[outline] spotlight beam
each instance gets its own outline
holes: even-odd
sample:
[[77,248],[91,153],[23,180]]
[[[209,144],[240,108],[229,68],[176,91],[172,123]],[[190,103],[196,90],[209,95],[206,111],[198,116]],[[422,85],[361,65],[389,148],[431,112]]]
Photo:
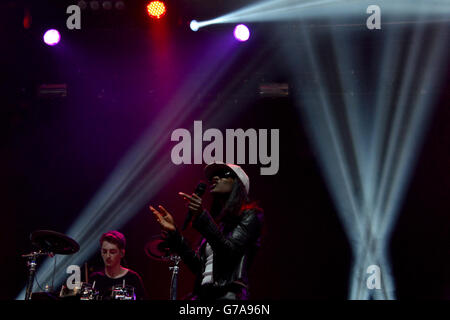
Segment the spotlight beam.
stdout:
[[[430,104],[421,104],[419,98],[409,112],[411,115],[410,119],[404,114],[398,117],[403,119],[405,129],[402,136],[405,138],[400,145],[400,136],[398,131],[394,133],[394,138],[390,140],[390,146],[392,146],[392,140],[397,146],[391,149],[391,153],[395,150],[395,156],[391,156],[391,158],[399,159],[395,163],[391,161],[385,166],[384,171],[389,170],[389,179],[391,187],[386,197],[378,202],[384,208],[369,212],[370,214],[379,220],[385,218],[381,227],[378,223],[374,223],[377,227],[377,232],[374,234],[378,234],[384,242],[382,247],[386,247],[396,214],[399,211],[400,201],[406,189],[406,186],[413,162],[409,161],[417,151],[420,141],[423,137],[423,129],[426,125],[431,112],[430,108]],[[426,59],[427,63],[425,69],[429,75],[433,69],[429,65],[433,62],[440,61],[436,54],[444,52],[443,47],[437,49],[435,45],[431,45],[433,57]],[[419,72],[414,68],[418,63],[410,63],[416,59],[414,54],[409,56],[406,69],[411,71],[410,77]],[[413,89],[408,83],[402,86],[400,97],[408,96],[410,99]],[[406,104],[405,98],[400,98],[399,101],[400,107]],[[405,94],[406,87],[409,87],[409,94]],[[423,84],[427,75],[419,81]],[[418,105],[422,106],[422,110],[417,110]],[[382,186],[379,190],[386,190]],[[420,50],[415,48],[412,52]],[[364,284],[360,282],[360,288]],[[376,242],[375,238],[370,241]],[[401,127],[398,123],[396,127]],[[390,268],[386,264],[389,272]],[[413,43],[419,43],[414,40]],[[429,80],[433,78],[428,76]],[[406,111],[400,108],[400,111]],[[440,42],[442,47],[442,40]]]
[[[448,39],[448,28],[439,29],[428,48],[428,54],[424,58],[426,63],[420,64],[418,60],[416,66],[423,66],[423,72],[417,80],[418,84],[410,89],[409,100],[415,99],[415,102],[409,101],[412,105],[412,110],[409,122],[409,133],[405,135],[404,147],[399,150],[399,163],[405,163],[404,168],[399,168],[395,171],[393,179],[393,186],[394,190],[401,190],[405,191],[405,186],[408,181],[409,174],[414,166],[414,162],[410,160],[418,152],[424,138],[424,133],[431,116],[433,103],[436,95],[431,95],[420,92],[424,88],[428,87],[432,88],[440,83],[443,73],[438,66],[445,66],[446,62],[444,59],[447,51],[448,42],[443,39]],[[392,193],[386,198],[385,218],[380,223],[381,229],[392,227],[392,223],[393,213],[398,212],[401,197],[392,197],[396,193]],[[420,72],[416,69],[416,74]]]
[[[390,30],[384,46],[381,63],[382,69],[377,82],[377,89],[374,102],[364,101],[364,110],[373,110],[374,123],[366,127],[364,116],[368,114],[361,111],[363,102],[344,93],[343,98],[344,118],[338,118],[335,112],[341,102],[330,96],[316,48],[312,43],[313,36],[305,28],[300,28],[306,53],[306,63],[299,64],[298,52],[291,49],[285,51],[293,70],[310,68],[317,81],[318,88],[315,92],[315,100],[308,99],[304,82],[300,82],[297,87],[302,87],[299,98],[307,105],[299,105],[305,126],[318,153],[319,159],[327,185],[352,246],[354,257],[351,273],[349,299],[395,299],[395,285],[388,256],[390,235],[401,205],[432,109],[432,99],[426,95],[413,93],[421,88],[438,84],[445,68],[435,68],[445,61],[447,31],[443,26],[430,46],[426,46],[419,40],[424,39],[420,33],[414,33],[405,61],[403,78],[398,76],[401,70],[398,66],[400,60],[401,44],[395,43],[395,38],[402,34]],[[351,36],[341,38],[332,33],[337,72],[341,88],[358,90],[357,82],[344,71],[359,69],[358,61],[349,47]],[[382,271],[381,282],[381,290],[370,290],[366,287],[367,267],[373,264],[378,265]],[[384,83],[392,73],[400,80],[399,90],[390,87],[390,83]],[[392,122],[389,119],[393,109],[395,111]],[[356,192],[356,186],[361,186],[362,192]],[[346,139],[345,131],[349,132],[350,137]],[[381,170],[381,178],[377,180],[377,175]],[[295,75],[298,79],[302,75]]]
[[[333,190],[340,190],[340,196],[332,192],[335,196],[335,200],[339,203],[339,205],[345,203],[346,207],[341,207],[342,211],[349,212],[343,218],[348,233],[352,242],[356,241],[363,232],[363,227],[360,216],[358,213],[358,206],[357,201],[354,195],[351,179],[347,165],[349,163],[345,160],[344,149],[341,134],[338,130],[333,116],[331,113],[331,103],[324,90],[319,90],[318,95],[318,99],[320,103],[319,113],[323,118],[327,129],[329,141],[331,141],[331,149],[336,159],[336,163],[328,163],[326,167],[330,174],[338,174],[343,179],[343,186],[340,188],[335,182]],[[316,58],[317,56],[314,51],[310,36],[305,29],[302,29],[302,35],[305,41],[305,45],[309,61],[314,74],[318,77],[319,88],[326,87],[319,64]],[[337,201],[339,199],[343,200],[344,196],[346,201]]]
[[[349,71],[355,69],[360,63],[357,57],[345,46],[341,44],[348,42],[348,38],[339,33],[332,30],[331,37],[334,51],[333,52],[336,57],[336,65],[340,87],[343,92],[344,108],[349,127],[351,146],[354,146],[353,151],[355,158],[357,177],[360,179],[355,184],[361,187],[359,206],[358,209],[365,229],[360,234],[359,245],[353,248],[357,260],[354,264],[352,274],[358,274],[354,278],[356,283],[365,284],[364,280],[366,268],[360,271],[359,266],[367,266],[373,264],[382,265],[378,257],[376,242],[380,240],[375,240],[376,231],[371,221],[371,208],[368,200],[374,197],[371,193],[371,179],[367,176],[371,173],[370,162],[369,142],[373,132],[369,123],[366,123],[363,111],[368,112],[366,108],[361,108],[363,104],[358,95],[352,92],[360,92],[360,86],[356,81],[356,75]],[[360,285],[357,290],[354,284],[350,286],[354,289],[350,296],[352,298],[361,296]],[[388,294],[385,290],[386,286],[382,285],[382,293],[380,298],[386,297],[389,299]]]
[[[365,0],[307,0],[303,1],[287,0],[270,0],[268,1],[258,2],[218,17],[205,21],[196,22],[196,30],[203,27],[214,24],[233,23],[278,21],[299,20],[313,18],[348,17],[363,17],[368,6],[373,4],[373,1]],[[445,1],[416,0],[412,6],[410,0],[378,0],[376,4],[380,6],[383,10],[383,15],[387,16],[391,15],[410,16],[421,14],[432,16],[448,16],[450,13],[450,4]]]
[[[391,130],[390,139],[388,140],[387,153],[385,161],[385,165],[382,170],[382,175],[379,189],[377,190],[376,201],[377,204],[376,211],[382,211],[386,208],[380,208],[381,205],[386,204],[385,199],[388,193],[392,193],[390,179],[395,169],[395,165],[399,163],[395,160],[397,151],[399,147],[402,131],[405,125],[404,120],[407,115],[406,112],[406,100],[408,95],[411,91],[411,87],[415,68],[418,62],[420,43],[422,43],[424,32],[423,26],[420,26],[415,29],[413,40],[410,44],[409,52],[402,80],[398,99],[395,103],[396,105],[393,123]],[[377,227],[379,224],[379,219],[383,217],[383,212],[381,216],[377,216],[374,220]]]

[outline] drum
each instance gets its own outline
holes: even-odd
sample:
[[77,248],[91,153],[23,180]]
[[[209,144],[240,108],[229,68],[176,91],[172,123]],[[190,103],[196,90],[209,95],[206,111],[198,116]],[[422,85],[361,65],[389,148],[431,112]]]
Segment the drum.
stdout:
[[63,285],[61,289],[59,297],[64,299],[67,300],[84,300],[82,301],[91,300],[99,300],[99,292],[95,290],[92,288],[92,284],[86,283],[81,283],[81,286],[76,286],[72,289],[68,289],[66,285]]
[[79,299],[81,288],[81,286],[80,285],[76,285],[74,288],[70,289],[65,285],[64,284],[61,288],[59,295],[60,298],[69,299]]
[[89,300],[99,300],[100,298],[99,292],[95,290],[94,289],[91,284],[87,283],[83,283],[80,292],[80,300],[86,301]]
[[112,299],[117,300],[136,300],[135,292],[135,288],[132,286],[126,285],[125,287],[121,285],[117,285],[112,288],[112,292],[111,295]]

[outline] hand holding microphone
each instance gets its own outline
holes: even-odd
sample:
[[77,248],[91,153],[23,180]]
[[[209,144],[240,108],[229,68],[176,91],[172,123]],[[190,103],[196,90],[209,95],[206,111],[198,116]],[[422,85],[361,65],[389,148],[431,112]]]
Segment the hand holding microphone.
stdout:
[[189,210],[186,217],[182,230],[185,230],[189,224],[193,217],[201,213],[202,213],[203,209],[202,204],[202,197],[208,185],[204,182],[199,182],[193,194],[190,196],[182,192],[179,192],[179,195],[183,197],[184,199],[188,201],[188,208]]

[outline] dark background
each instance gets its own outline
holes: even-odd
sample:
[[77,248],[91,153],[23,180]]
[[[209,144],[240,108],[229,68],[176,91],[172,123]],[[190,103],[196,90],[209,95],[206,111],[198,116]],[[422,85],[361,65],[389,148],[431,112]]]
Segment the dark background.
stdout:
[[[212,18],[240,6],[239,1],[216,2],[217,6],[168,1],[170,12],[164,21],[167,38],[159,40],[170,43],[175,61],[156,67],[149,58],[149,53],[158,52],[158,37],[150,38],[148,32],[162,27],[149,20],[139,7],[144,1],[136,1],[122,13],[90,13],[82,18],[82,30],[70,31],[65,28],[65,9],[70,2],[43,1],[39,2],[7,1],[1,7],[1,30],[2,40],[1,65],[0,188],[2,211],[1,241],[3,249],[0,262],[2,278],[1,299],[14,299],[25,285],[27,270],[20,255],[31,250],[29,234],[37,229],[51,229],[64,234],[129,149],[151,124],[171,96],[187,77],[190,67],[214,38],[231,32],[232,25],[214,26],[195,33],[186,28],[190,20]],[[251,197],[264,208],[266,221],[263,246],[252,268],[251,285],[252,299],[347,299],[352,253],[318,165],[318,160],[305,131],[292,97],[258,97],[258,85],[265,81],[288,82],[293,92],[302,88],[295,87],[289,67],[279,51],[276,39],[269,37],[270,25],[254,24],[252,41],[235,47],[239,56],[219,82],[201,98],[200,105],[212,108],[228,108],[230,113],[240,113],[230,123],[218,128],[280,128],[280,171],[274,176],[259,176],[259,166],[244,166],[251,179]],[[435,110],[393,233],[390,250],[398,299],[441,299],[446,297],[446,288],[450,286],[450,214],[450,175],[449,72],[443,87],[429,93],[437,96]],[[166,264],[145,257],[144,245],[159,230],[145,205],[120,230],[128,237],[127,265],[141,274],[152,299],[168,299],[170,274]],[[185,165],[181,172],[162,187],[149,204],[164,204],[171,208],[179,225],[184,217],[183,202],[176,196],[177,191],[191,192],[202,175],[202,165]],[[36,87],[43,83],[67,83],[68,97],[56,99],[37,98]],[[44,30],[50,25],[57,26],[62,34],[62,43],[54,48],[46,46],[41,39]],[[180,297],[190,292],[193,276],[183,265],[180,276]],[[379,39],[366,34],[355,46],[363,52],[371,49]],[[33,18],[31,29],[24,29],[22,23],[25,6],[30,8]],[[266,52],[258,63],[243,74],[240,70],[260,51]],[[94,267],[102,266],[99,253],[88,262]],[[196,118],[192,117],[185,121],[185,129],[190,127]],[[194,244],[197,234],[190,230],[187,234]],[[168,131],[167,146],[172,146]]]

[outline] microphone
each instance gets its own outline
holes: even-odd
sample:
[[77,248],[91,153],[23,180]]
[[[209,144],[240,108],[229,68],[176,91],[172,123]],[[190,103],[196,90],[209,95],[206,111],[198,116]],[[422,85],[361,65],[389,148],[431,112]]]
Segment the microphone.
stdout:
[[[200,197],[202,197],[206,190],[207,186],[206,182],[200,181],[197,186],[194,192],[196,194]],[[192,214],[190,210],[189,210],[186,218],[182,228],[183,232],[186,229],[190,222],[192,218]]]

